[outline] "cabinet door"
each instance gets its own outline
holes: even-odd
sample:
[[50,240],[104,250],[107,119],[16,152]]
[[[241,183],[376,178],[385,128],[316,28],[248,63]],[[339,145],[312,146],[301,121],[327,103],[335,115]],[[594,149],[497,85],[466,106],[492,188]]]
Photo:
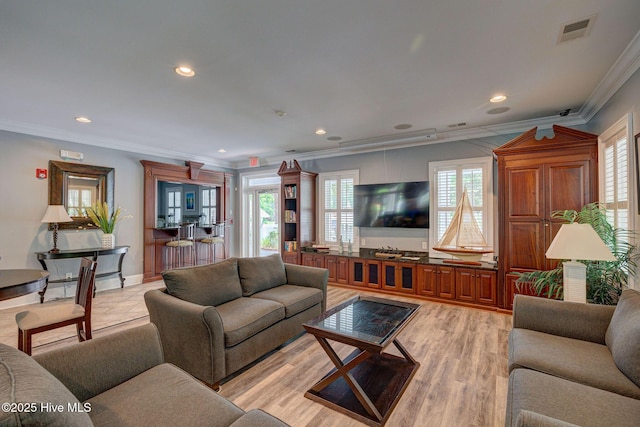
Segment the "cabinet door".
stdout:
[[329,273],[328,281],[334,283],[336,283],[337,277],[337,257],[333,256],[326,256],[325,259],[325,266],[327,269]]
[[400,263],[397,268],[397,290],[407,293],[415,293],[415,285],[416,267],[414,264],[406,263]]
[[319,268],[325,268],[325,256],[323,255],[314,255],[313,258],[313,264],[312,266]]
[[283,262],[286,263],[295,264],[299,264],[298,258],[299,260],[298,254],[294,252],[284,252],[282,255]]
[[437,266],[437,293],[440,298],[452,299],[456,299],[456,281],[455,268],[451,267],[443,266]]
[[382,279],[383,289],[392,290],[396,290],[396,263],[390,262],[382,262]]
[[301,255],[302,265],[307,266],[314,266],[314,258],[312,254],[303,253],[304,254]]
[[433,265],[417,265],[417,292],[419,295],[430,296],[434,297],[437,296],[437,266]]
[[337,268],[336,283],[343,284],[348,284],[349,282],[348,259],[349,258],[343,257],[337,257]]
[[471,302],[476,302],[475,269],[465,268],[456,268],[455,278],[456,286],[456,299],[460,301]]
[[349,258],[349,284],[357,286],[364,286],[366,283],[366,263],[364,259],[359,259]]
[[495,271],[484,270],[476,269],[476,297],[478,303],[495,306],[497,302],[497,275]]
[[379,261],[368,260],[366,263],[366,281],[367,287],[379,289],[381,285],[381,262]]

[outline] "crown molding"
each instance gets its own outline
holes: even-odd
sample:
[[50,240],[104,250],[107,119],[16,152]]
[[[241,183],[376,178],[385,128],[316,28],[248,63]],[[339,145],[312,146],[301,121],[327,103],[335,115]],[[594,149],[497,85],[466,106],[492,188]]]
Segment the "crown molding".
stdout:
[[582,107],[579,113],[588,123],[622,86],[640,67],[640,30],[632,40],[596,87]]
[[28,124],[0,119],[0,129],[7,131],[70,142],[87,145],[118,150],[179,160],[201,162],[209,166],[233,169],[233,163],[205,156],[195,155],[179,151],[163,149],[119,140],[111,138],[106,138],[82,135],[57,128]]
[[[331,149],[293,154],[287,154],[287,156],[274,156],[266,158],[264,164],[278,164],[284,160],[296,159],[300,161],[311,160],[380,151],[394,149],[408,148],[454,141],[460,141],[490,137],[501,137],[508,135],[521,133],[529,130],[534,127],[541,129],[551,129],[553,125],[572,126],[583,125],[587,122],[576,112],[565,117],[553,116],[535,119],[512,122],[502,124],[442,132],[437,132],[437,139],[424,138],[420,140],[414,140],[408,141],[403,137],[397,140],[389,139],[368,144],[353,145],[353,144]],[[248,168],[250,163],[246,162],[238,162],[236,165],[238,169]]]

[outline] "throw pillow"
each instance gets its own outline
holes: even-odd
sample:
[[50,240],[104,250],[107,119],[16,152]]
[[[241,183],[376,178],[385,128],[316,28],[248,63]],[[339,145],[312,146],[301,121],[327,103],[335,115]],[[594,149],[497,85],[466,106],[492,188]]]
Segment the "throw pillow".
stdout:
[[611,352],[616,366],[630,379],[637,385],[640,386],[640,292],[629,289],[623,291],[615,310],[605,336],[605,341],[607,346]]
[[237,258],[231,258],[214,264],[169,270],[162,273],[167,290],[169,294],[186,301],[205,306],[215,306],[225,303],[242,296],[242,290],[239,279]]
[[257,292],[269,289],[287,283],[285,267],[280,255],[276,254],[264,257],[244,258],[238,258],[238,270],[243,292],[243,296],[250,296]]

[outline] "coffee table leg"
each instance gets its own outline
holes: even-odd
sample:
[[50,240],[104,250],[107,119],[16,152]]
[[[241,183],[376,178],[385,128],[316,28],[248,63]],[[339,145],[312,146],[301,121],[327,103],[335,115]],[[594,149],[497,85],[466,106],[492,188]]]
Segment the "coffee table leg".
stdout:
[[358,400],[369,414],[378,420],[382,420],[383,417],[365,392],[349,371],[371,357],[372,353],[363,350],[355,357],[345,364],[340,358],[330,345],[326,339],[316,336],[316,338],[336,367],[336,371],[317,383],[311,390],[318,392],[326,387],[340,377],[344,378]]
[[394,339],[393,343],[400,352],[404,357],[405,359],[414,364],[417,364],[416,360],[411,356],[408,352],[400,343],[397,339]]

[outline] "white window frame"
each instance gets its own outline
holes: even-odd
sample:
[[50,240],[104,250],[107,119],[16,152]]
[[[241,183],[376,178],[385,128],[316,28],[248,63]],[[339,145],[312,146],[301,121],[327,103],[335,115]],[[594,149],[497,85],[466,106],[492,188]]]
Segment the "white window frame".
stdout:
[[[604,152],[610,140],[622,131],[626,134],[627,164],[627,193],[628,225],[627,230],[635,230],[637,206],[638,201],[634,195],[637,194],[635,173],[636,167],[636,152],[634,147],[635,143],[633,132],[633,113],[628,113],[605,131],[598,136],[599,176],[599,200],[604,201],[605,197],[606,176],[605,172]],[[614,186],[617,187],[614,181]]]
[[[437,188],[436,171],[440,169],[449,168],[454,168],[459,172],[464,169],[481,167],[483,171],[483,222],[482,227],[484,236],[489,246],[495,249],[494,242],[494,206],[493,183],[493,157],[481,157],[479,158],[474,158],[429,162],[430,196],[430,216],[429,239],[429,256],[436,258],[450,258],[452,257],[444,253],[433,250],[433,246],[437,243],[437,213],[438,211],[436,202],[437,198]],[[456,204],[463,192],[461,180],[456,181],[457,189]],[[483,255],[482,261],[492,261],[494,253]]]
[[[324,219],[325,217],[325,181],[330,180],[337,180],[339,183],[341,179],[349,178],[353,179],[354,186],[359,184],[359,170],[347,170],[322,173],[318,174],[317,187],[318,201],[317,216],[318,217],[316,234],[318,242],[329,244],[331,250],[338,250],[337,243],[326,242],[324,231],[325,223]],[[359,251],[359,227],[353,226],[353,235],[352,250],[355,252]],[[340,219],[340,203],[338,203],[337,214]],[[348,242],[342,242],[346,251]],[[340,191],[337,193],[339,198]]]
[[[238,226],[240,241],[240,252],[244,258],[249,255],[249,249],[247,246],[247,242],[249,231],[247,228],[250,222],[248,217],[251,213],[247,201],[247,194],[256,190],[273,188],[272,184],[262,186],[258,185],[250,187],[249,183],[252,179],[267,178],[276,178],[280,180],[278,173],[278,169],[265,169],[263,170],[240,173],[239,178],[240,210],[241,214],[238,219]],[[278,184],[278,198],[280,198],[281,184]],[[281,223],[278,227],[282,227]]]

